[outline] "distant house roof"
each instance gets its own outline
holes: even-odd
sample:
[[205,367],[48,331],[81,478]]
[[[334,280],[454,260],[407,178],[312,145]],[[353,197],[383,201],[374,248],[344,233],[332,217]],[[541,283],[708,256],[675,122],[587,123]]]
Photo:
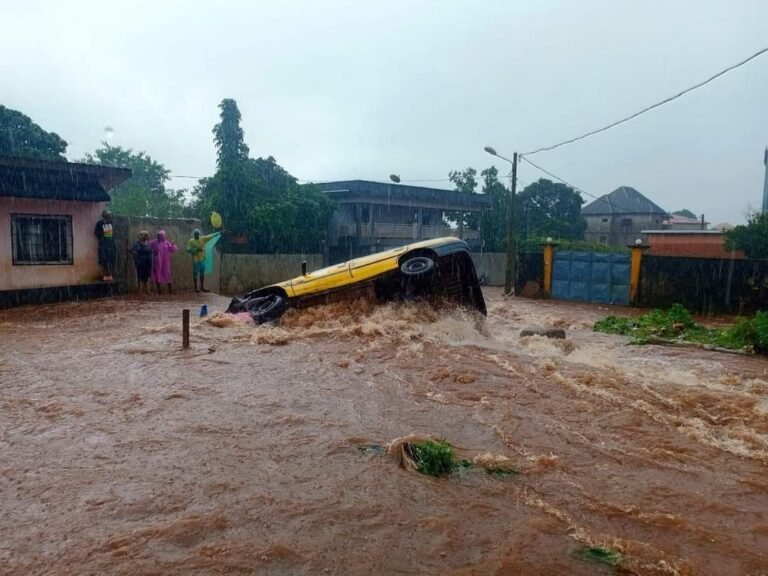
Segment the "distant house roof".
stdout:
[[720,223],[714,226],[713,229],[718,230],[726,231],[731,230],[735,227],[731,224],[726,222],[723,223]]
[[486,195],[460,192],[451,190],[360,180],[328,182],[314,185],[337,202],[346,203],[354,202],[379,204],[383,203],[449,210],[481,211],[489,206],[490,202]]
[[[666,221],[665,219],[665,224],[678,225],[680,224],[701,225],[701,220],[696,218],[691,218],[674,214],[672,214]],[[706,221],[704,224],[708,224]]]
[[657,214],[667,216],[668,213],[635,189],[628,186],[621,186],[609,194],[602,196],[589,204],[582,209],[582,214],[587,215],[637,214]]
[[86,164],[25,158],[0,155],[0,196],[11,197],[102,202],[110,201],[110,195],[106,192],[130,177],[131,173],[129,169]]

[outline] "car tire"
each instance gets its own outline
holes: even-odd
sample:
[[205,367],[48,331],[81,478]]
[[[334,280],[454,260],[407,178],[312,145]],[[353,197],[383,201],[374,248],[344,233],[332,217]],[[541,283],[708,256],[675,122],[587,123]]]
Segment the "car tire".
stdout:
[[422,277],[428,274],[434,270],[436,265],[435,261],[431,258],[426,256],[415,256],[404,261],[400,266],[400,270],[403,275],[410,277]]
[[225,313],[232,314],[239,313],[245,311],[246,309],[245,305],[246,301],[245,299],[237,298],[233,298],[230,303]]
[[278,294],[272,294],[260,299],[251,306],[248,311],[253,319],[257,324],[261,324],[278,319],[283,313],[287,307],[286,301],[284,297]]

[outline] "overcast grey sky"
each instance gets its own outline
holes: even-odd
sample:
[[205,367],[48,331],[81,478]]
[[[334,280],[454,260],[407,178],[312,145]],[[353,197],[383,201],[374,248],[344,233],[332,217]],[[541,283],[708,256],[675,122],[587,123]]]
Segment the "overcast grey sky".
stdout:
[[[481,150],[487,144],[508,155],[548,145],[608,123],[682,89],[768,45],[768,0],[640,0],[360,1],[134,1],[112,2],[0,0],[0,103],[22,111],[46,129],[57,132],[70,143],[69,156],[72,160],[97,147],[107,125],[115,128],[112,143],[146,151],[177,174],[210,176],[216,163],[211,133],[222,97],[237,99],[252,155],[272,155],[299,179],[383,179],[395,172],[405,180],[446,178],[449,170],[472,166],[480,170],[494,161]],[[714,222],[742,222],[747,205],[760,206],[764,169],[761,156],[768,141],[768,58],[767,54],[683,98],[606,133],[531,159],[596,196],[630,184],[669,211],[686,207]],[[528,183],[543,175],[523,163],[519,176]],[[173,186],[191,186],[195,181],[176,179]]]

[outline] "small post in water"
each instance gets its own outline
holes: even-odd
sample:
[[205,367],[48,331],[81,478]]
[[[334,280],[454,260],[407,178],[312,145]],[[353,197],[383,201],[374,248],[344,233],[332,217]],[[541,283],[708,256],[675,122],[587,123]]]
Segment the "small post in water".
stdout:
[[183,348],[185,349],[189,348],[190,342],[190,335],[189,331],[190,319],[190,309],[183,309]]

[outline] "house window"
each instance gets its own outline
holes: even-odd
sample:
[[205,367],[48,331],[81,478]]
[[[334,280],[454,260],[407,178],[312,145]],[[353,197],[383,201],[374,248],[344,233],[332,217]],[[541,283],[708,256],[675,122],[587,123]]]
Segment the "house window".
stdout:
[[362,223],[366,224],[370,223],[371,211],[371,210],[370,206],[363,206],[361,212],[361,219]]
[[622,229],[632,229],[632,219],[630,218],[622,218],[620,224]]
[[11,226],[13,265],[73,264],[72,249],[72,217],[63,215],[11,215]]
[[606,223],[610,220],[606,217],[605,217],[601,219],[602,223]]
[[607,244],[607,237],[605,236],[600,236],[599,241],[600,244]]

